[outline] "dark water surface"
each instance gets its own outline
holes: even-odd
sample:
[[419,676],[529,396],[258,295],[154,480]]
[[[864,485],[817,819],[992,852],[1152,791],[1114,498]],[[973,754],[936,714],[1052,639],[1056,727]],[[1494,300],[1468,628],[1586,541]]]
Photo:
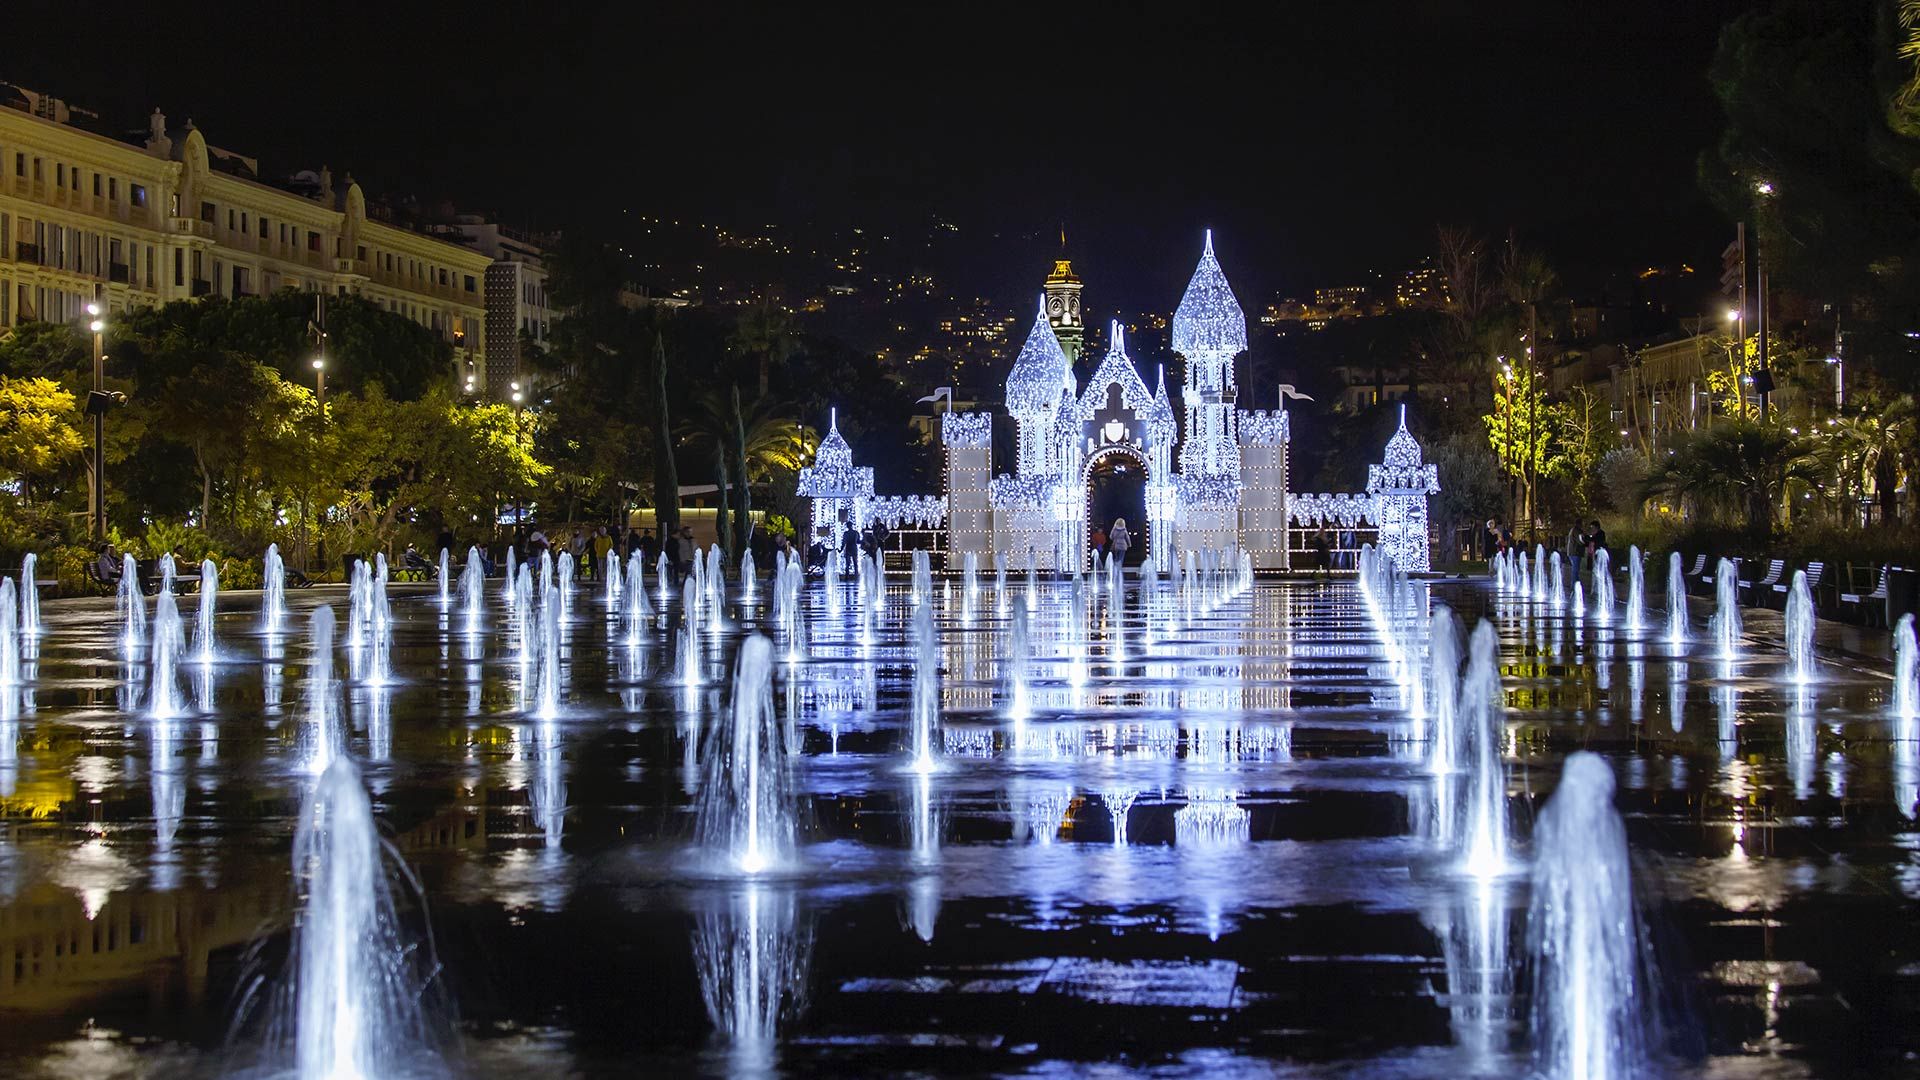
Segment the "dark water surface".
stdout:
[[[1492,593],[1481,583],[1434,583],[1430,595],[1476,617],[1494,606],[1509,715],[1510,802],[1519,873],[1487,884],[1461,875],[1436,838],[1459,795],[1424,769],[1381,645],[1352,584],[1261,583],[1213,610],[1131,587],[1119,613],[1095,600],[1082,687],[1060,645],[1069,587],[1041,585],[1034,720],[1003,719],[1005,622],[991,588],[969,605],[956,582],[937,602],[943,643],[940,767],[924,778],[905,768],[912,660],[901,588],[869,647],[810,585],[810,656],[776,674],[775,701],[802,729],[800,864],[748,882],[692,850],[693,739],[719,708],[742,617],[705,650],[706,688],[680,687],[669,629],[629,649],[587,583],[566,626],[564,703],[556,721],[532,721],[495,582],[482,637],[427,593],[395,593],[397,686],[347,685],[351,743],[380,818],[425,898],[402,902],[409,928],[436,955],[444,1044],[422,1055],[421,1072],[479,1076],[732,1074],[768,1069],[814,1074],[1518,1075],[1528,1066],[1525,980],[1488,980],[1487,956],[1524,967],[1527,828],[1572,749],[1598,749],[1613,764],[1675,1038],[1665,1071],[1705,1076],[1904,1075],[1917,1071],[1920,746],[1889,740],[1886,673],[1827,664],[1810,690],[1785,685],[1781,653],[1757,647],[1738,662]],[[304,609],[345,594],[299,593],[287,636],[261,633],[255,593],[222,599],[220,663],[183,666],[192,715],[163,724],[139,711],[144,665],[123,663],[111,603],[53,604],[25,685],[0,724],[0,1076],[198,1075],[282,1066],[267,1016],[296,913],[289,854],[301,800],[314,781],[299,734],[308,661]]]

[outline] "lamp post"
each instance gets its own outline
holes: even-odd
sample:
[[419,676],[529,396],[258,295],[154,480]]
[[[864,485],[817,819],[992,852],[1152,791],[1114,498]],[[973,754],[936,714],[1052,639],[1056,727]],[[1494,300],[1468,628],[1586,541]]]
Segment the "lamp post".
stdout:
[[92,416],[91,468],[93,480],[90,513],[90,536],[96,543],[106,537],[106,521],[104,483],[104,416],[107,398],[104,383],[104,306],[101,286],[95,285],[95,299],[86,306],[92,339],[92,391],[89,397],[87,410]]
[[[510,383],[510,396],[513,407],[516,448],[518,450],[522,435],[521,417],[525,396],[520,382],[516,379]],[[520,489],[516,484],[515,493],[515,509],[514,534],[517,542],[524,527],[524,512]]]

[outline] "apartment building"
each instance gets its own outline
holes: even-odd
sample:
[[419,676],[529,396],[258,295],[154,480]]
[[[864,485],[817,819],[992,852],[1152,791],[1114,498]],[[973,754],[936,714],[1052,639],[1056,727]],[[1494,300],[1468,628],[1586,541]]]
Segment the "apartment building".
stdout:
[[290,289],[361,297],[436,331],[453,344],[469,367],[485,354],[484,279],[492,259],[473,249],[380,220],[351,174],[336,184],[327,168],[308,174],[305,192],[262,183],[257,160],[212,145],[191,122],[174,130],[156,109],[143,141],[132,142],[82,128],[65,107],[51,108],[44,97],[0,84],[0,335],[27,320],[77,321],[99,288],[109,312],[207,296],[240,297]]

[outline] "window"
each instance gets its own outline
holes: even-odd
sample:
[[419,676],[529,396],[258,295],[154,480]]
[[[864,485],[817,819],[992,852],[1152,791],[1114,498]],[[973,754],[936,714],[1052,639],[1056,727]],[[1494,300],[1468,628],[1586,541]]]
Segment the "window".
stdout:
[[234,209],[229,208],[226,215],[227,219],[226,227],[229,232],[233,232],[236,227],[236,213]]
[[56,187],[64,188],[66,185],[66,171],[64,163],[56,163]]
[[242,211],[240,215],[240,230],[243,235],[251,233],[251,224],[248,212]]
[[36,157],[33,160],[32,179],[38,182],[44,179],[42,158]]
[[367,259],[368,254],[367,249],[364,245],[357,245],[356,252],[356,256],[357,260],[364,263]]
[[263,240],[269,239],[270,228],[269,227],[269,220],[263,216],[258,219],[258,237]]
[[474,275],[466,275],[464,278],[464,290],[468,293],[473,293],[476,289],[476,281]]
[[119,198],[118,182],[117,178],[110,177],[107,181],[107,191],[109,201],[117,202]]
[[184,256],[184,249],[174,248],[174,283],[176,287],[184,287],[185,283]]
[[309,230],[307,233],[307,247],[309,251],[318,252],[322,251],[320,232]]
[[212,202],[204,201],[201,204],[200,215],[202,221],[211,224],[215,222],[216,218],[216,207]]
[[77,193],[81,190],[80,177],[80,169],[76,166],[71,169],[69,174],[71,190]]
[[151,291],[155,286],[155,276],[154,257],[155,249],[153,245],[146,245],[145,250],[145,287]]
[[103,191],[102,175],[96,172],[92,174],[92,195],[97,198],[102,197]]
[[23,153],[16,153],[16,176],[23,178],[26,176],[26,155]]

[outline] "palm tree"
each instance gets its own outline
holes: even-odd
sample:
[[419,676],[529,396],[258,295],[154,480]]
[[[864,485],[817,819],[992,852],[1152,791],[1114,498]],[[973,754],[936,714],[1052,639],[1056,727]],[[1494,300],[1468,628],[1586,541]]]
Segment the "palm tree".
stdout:
[[743,310],[728,343],[730,349],[756,361],[758,397],[765,399],[769,392],[770,372],[773,365],[785,361],[792,353],[796,345],[791,320],[786,310],[763,298],[760,302]]
[[1814,483],[1821,477],[1811,452],[1811,441],[1781,426],[1739,418],[1694,432],[1676,448],[1663,467],[1648,478],[1648,492],[1686,501],[1694,509],[1712,515],[1764,525],[1770,532],[1777,523],[1780,496],[1790,481]]
[[1898,521],[1897,497],[1902,471],[1911,450],[1916,423],[1915,399],[1903,393],[1883,405],[1870,402],[1860,413],[1843,419],[1833,427],[1832,455],[1840,466],[1843,493],[1857,486],[1863,491],[1870,485],[1878,499],[1883,523],[1892,524]]
[[751,484],[769,482],[776,472],[795,472],[810,460],[818,437],[809,429],[782,415],[786,408],[761,395],[743,400],[737,386],[729,386],[724,394],[715,388],[695,399],[692,415],[682,427],[683,438],[707,448],[713,465],[719,505],[717,524],[722,540],[734,557],[744,551],[751,532]]

